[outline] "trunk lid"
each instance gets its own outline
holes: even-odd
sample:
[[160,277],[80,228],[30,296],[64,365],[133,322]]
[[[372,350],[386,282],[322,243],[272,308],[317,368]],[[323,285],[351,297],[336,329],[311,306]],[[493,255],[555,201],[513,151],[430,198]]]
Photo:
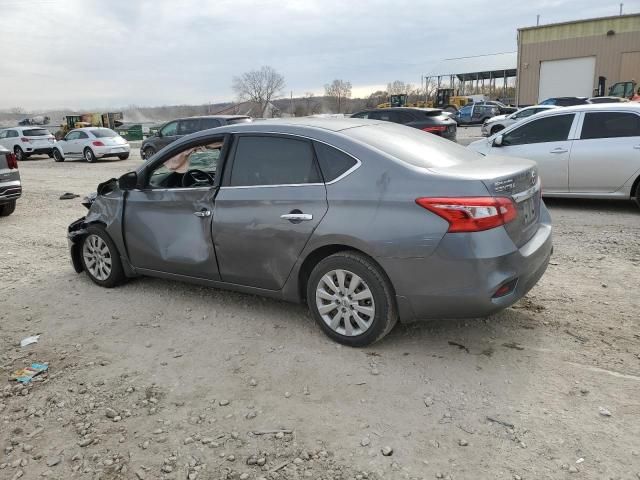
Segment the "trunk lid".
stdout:
[[449,166],[430,169],[436,173],[468,179],[479,180],[484,184],[492,196],[509,197],[514,201],[518,212],[517,218],[504,226],[509,235],[516,245],[520,247],[533,237],[538,228],[540,215],[541,197],[540,181],[536,164],[532,161],[513,157],[487,156],[471,162],[460,163]]

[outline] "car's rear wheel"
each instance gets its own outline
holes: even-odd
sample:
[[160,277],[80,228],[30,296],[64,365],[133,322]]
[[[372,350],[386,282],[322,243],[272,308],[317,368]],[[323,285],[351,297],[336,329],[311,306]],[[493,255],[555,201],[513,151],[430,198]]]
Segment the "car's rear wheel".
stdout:
[[393,290],[389,281],[379,266],[365,255],[353,252],[339,252],[324,259],[317,264],[310,275],[307,285],[307,302],[312,315],[325,333],[335,341],[349,346],[360,347],[369,345],[381,339],[393,328],[398,318]]
[[151,147],[146,147],[144,150],[145,160],[147,160],[152,156],[155,154],[155,150]]
[[17,161],[25,160],[26,156],[23,150],[19,146],[15,146],[14,149],[14,153]]
[[91,149],[92,148],[85,148],[83,155],[85,159],[88,163],[93,163],[97,160],[95,155]]
[[15,210],[16,206],[16,202],[14,199],[14,201],[4,204],[0,205],[0,217],[5,217],[11,215]]
[[121,160],[125,160],[129,158],[129,153],[126,154],[118,155],[118,158]]
[[64,158],[61,152],[57,148],[53,150],[53,158],[55,162],[63,162],[64,160]]
[[88,234],[83,239],[81,247],[81,259],[84,270],[92,281],[97,284],[107,288],[111,288],[123,283],[126,278],[117,249],[115,245],[102,226],[92,225],[87,228]]
[[491,135],[493,135],[504,129],[504,127],[500,125],[497,125],[491,128]]
[[635,193],[635,201],[638,207],[640,208],[640,178],[638,178]]

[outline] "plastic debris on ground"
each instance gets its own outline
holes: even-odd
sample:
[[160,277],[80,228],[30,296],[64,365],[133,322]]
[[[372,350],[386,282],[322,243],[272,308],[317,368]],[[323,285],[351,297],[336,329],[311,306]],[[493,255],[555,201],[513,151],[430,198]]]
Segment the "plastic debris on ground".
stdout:
[[28,367],[23,368],[16,371],[11,375],[11,379],[15,380],[24,384],[28,383],[36,376],[48,370],[48,364],[44,363],[33,363]]
[[22,340],[21,341],[19,346],[24,347],[34,343],[37,343],[39,339],[40,335],[35,335],[33,336],[27,337]]

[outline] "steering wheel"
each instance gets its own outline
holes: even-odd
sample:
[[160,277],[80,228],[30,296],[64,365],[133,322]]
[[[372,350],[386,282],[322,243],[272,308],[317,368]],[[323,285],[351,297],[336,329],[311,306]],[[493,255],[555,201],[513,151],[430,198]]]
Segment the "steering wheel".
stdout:
[[207,184],[213,186],[215,182],[213,175],[201,170],[195,169],[188,171],[183,175],[181,185],[182,183],[182,187],[189,187],[194,185]]

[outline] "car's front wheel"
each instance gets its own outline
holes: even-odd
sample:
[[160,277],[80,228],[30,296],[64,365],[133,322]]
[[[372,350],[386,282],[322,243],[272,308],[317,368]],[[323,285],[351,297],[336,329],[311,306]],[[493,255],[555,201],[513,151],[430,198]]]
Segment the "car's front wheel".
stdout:
[[64,158],[61,152],[57,148],[53,150],[53,158],[55,162],[63,162],[64,160]]
[[144,150],[144,159],[147,160],[152,156],[155,154],[155,150],[151,147],[146,147]]
[[393,290],[389,281],[379,266],[369,258],[359,253],[351,252],[339,252],[320,261],[312,271],[307,284],[307,303],[314,318],[328,336],[338,342],[349,346],[360,347],[370,345],[385,336],[393,327],[397,321],[398,317]]
[[94,163],[97,159],[91,148],[85,148],[83,155],[85,159],[88,163]]
[[1,205],[0,206],[0,217],[5,217],[11,215],[15,210],[16,206],[16,202],[14,199],[14,201]]
[[125,153],[127,154],[118,155],[118,158],[121,160],[125,160],[129,158],[129,153]]
[[120,258],[114,243],[106,232],[101,226],[92,225],[87,228],[88,233],[83,239],[81,247],[81,258],[83,267],[89,277],[94,283],[107,288],[112,288],[122,283],[126,279]]

